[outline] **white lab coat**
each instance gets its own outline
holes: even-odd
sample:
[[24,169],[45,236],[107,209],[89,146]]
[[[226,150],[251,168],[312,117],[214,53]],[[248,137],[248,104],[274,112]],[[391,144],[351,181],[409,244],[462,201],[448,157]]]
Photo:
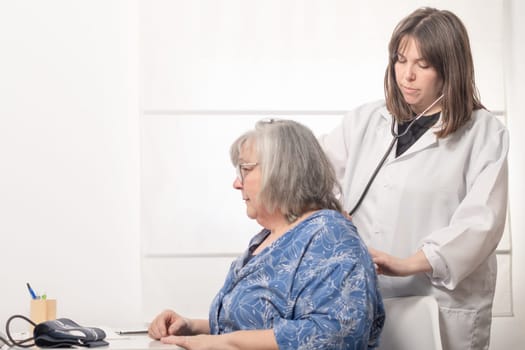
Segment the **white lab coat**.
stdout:
[[[433,268],[433,273],[404,277],[380,276],[380,288],[384,297],[419,295],[434,295],[440,307],[441,338],[445,349],[488,349],[492,306],[497,272],[495,250],[504,229],[507,199],[507,171],[508,131],[495,117],[485,110],[474,111],[472,121],[445,139],[438,139],[434,133],[440,121],[404,153],[396,159],[394,149],[379,172],[361,206],[353,215],[354,222],[367,245],[398,257],[407,257],[422,249]],[[334,166],[344,194],[343,203],[347,212],[354,206],[392,139],[390,130],[392,118],[383,101],[365,105],[347,114],[341,125],[320,140]]]

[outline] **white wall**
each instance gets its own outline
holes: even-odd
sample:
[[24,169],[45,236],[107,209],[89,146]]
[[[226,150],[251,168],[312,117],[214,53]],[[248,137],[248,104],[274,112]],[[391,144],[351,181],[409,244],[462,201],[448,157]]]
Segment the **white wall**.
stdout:
[[[339,1],[335,0],[302,2],[225,0],[219,2],[209,0],[178,2],[159,0],[142,2],[141,27],[143,42],[142,62],[143,94],[142,125],[143,183],[142,192],[144,304],[146,319],[167,305],[192,316],[206,316],[209,301],[220,285],[229,262],[244,246],[255,230],[247,219],[235,214],[244,212],[239,197],[230,187],[234,176],[227,155],[229,143],[256,119],[272,115],[303,120],[310,117],[321,123],[323,128],[335,125],[332,117],[365,101],[382,97],[382,79],[386,62],[386,48],[391,31],[400,18],[419,6],[429,5],[452,10],[463,19],[469,31],[475,61],[477,82],[485,105],[506,120],[507,106],[503,58],[512,46],[504,47],[504,24],[509,23],[509,12],[505,10],[506,0],[464,1],[396,1],[395,6],[389,6],[383,1]],[[519,296],[511,290],[510,275],[512,241],[508,233],[498,249],[499,275],[494,311],[496,315],[492,348],[497,349],[504,342],[519,340],[519,331],[510,336],[505,329],[498,326],[503,322],[517,327],[522,323],[514,315],[513,304]],[[313,131],[321,133],[318,123]]]
[[[140,275],[139,206],[140,192],[138,93],[138,1],[111,0],[72,1],[68,0],[36,1],[0,1],[0,259],[1,273],[0,326],[3,330],[6,319],[13,314],[29,314],[29,296],[25,283],[30,282],[36,290],[58,300],[58,317],[68,317],[86,325],[118,325],[140,322],[141,304]],[[27,329],[22,322],[14,327]]]
[[[391,6],[382,1],[265,1],[266,11],[255,11],[255,1],[80,0],[0,1],[0,264],[2,272],[0,307],[0,329],[11,314],[28,314],[29,296],[24,284],[28,281],[38,290],[58,299],[58,316],[69,317],[87,325],[135,326],[165,306],[174,306],[187,313],[202,316],[230,261],[252,233],[232,234],[227,242],[236,245],[231,251],[191,251],[207,237],[182,237],[174,258],[171,248],[159,252],[152,249],[148,230],[175,213],[170,205],[159,216],[151,196],[149,176],[157,176],[147,164],[157,153],[150,147],[163,126],[162,120],[204,123],[208,117],[223,120],[229,133],[235,131],[227,121],[259,119],[270,112],[289,117],[332,117],[374,96],[380,97],[386,45],[394,23],[416,6],[425,4],[450,8],[462,16],[471,31],[480,88],[485,103],[493,110],[506,111],[511,137],[510,166],[512,249],[513,316],[494,318],[492,349],[518,349],[525,341],[525,277],[520,267],[525,266],[524,235],[525,187],[524,139],[519,134],[525,130],[523,99],[525,74],[519,63],[524,62],[524,5],[520,0],[446,1],[399,1]],[[255,20],[252,32],[236,37],[237,22],[224,21],[230,16]],[[204,223],[215,207],[199,202],[192,204]],[[283,45],[287,38],[296,38],[301,29],[312,35],[307,41],[294,42],[294,51]],[[504,68],[492,60],[496,55],[476,54],[488,49],[505,57],[505,80],[500,79]],[[180,18],[164,9],[174,5],[191,8],[189,15]],[[328,35],[334,30],[355,34],[354,47],[339,36]],[[505,23],[506,46],[491,26]],[[165,175],[178,177],[196,170],[169,168]],[[181,50],[190,50],[192,65],[182,65]],[[218,176],[228,189],[234,172],[223,173]],[[166,139],[158,138],[158,146],[174,147],[165,129]],[[190,32],[199,40],[191,42],[175,41]],[[355,69],[366,72],[367,80],[355,80]],[[199,184],[187,183],[187,189],[199,196]],[[163,56],[165,39],[176,49]],[[273,41],[255,28],[263,28],[280,41]],[[280,6],[284,11],[276,18],[271,6]],[[197,169],[213,178],[213,167]],[[359,66],[349,68],[347,60],[358,59]],[[203,142],[203,138],[190,139],[188,147]],[[204,16],[214,22],[203,25],[198,20]],[[480,20],[488,14],[497,17],[494,21]],[[498,18],[504,3],[504,19]],[[255,71],[249,62],[260,63]],[[168,76],[162,67],[171,67]],[[372,65],[382,69],[365,70]]]
[[522,135],[525,131],[525,107],[523,103],[525,95],[525,68],[523,64],[525,60],[525,25],[523,21],[525,14],[525,3],[520,0],[506,0],[505,4],[506,24],[504,41],[505,45],[504,57],[506,82],[505,86],[506,96],[506,106],[508,117],[508,125],[510,136],[509,165],[509,183],[511,215],[510,220],[512,235],[512,270],[513,316],[494,318],[492,333],[492,340],[491,349],[522,349],[525,342],[525,282],[525,275],[522,268],[525,264],[525,253],[523,249],[525,245],[525,215],[525,187],[523,179],[525,178],[525,139]]

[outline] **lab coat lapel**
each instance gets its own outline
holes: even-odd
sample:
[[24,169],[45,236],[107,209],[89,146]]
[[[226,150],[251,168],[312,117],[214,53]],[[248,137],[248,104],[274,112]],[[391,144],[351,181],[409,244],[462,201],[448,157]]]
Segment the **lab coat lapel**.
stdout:
[[[377,129],[377,141],[376,146],[373,151],[375,154],[372,155],[378,162],[382,159],[386,151],[392,142],[393,138],[391,127],[392,127],[392,116],[385,107],[381,111],[381,117],[383,118],[381,127]],[[395,144],[393,148],[390,152],[383,165],[384,166],[389,163],[393,160],[395,160],[396,147]],[[397,125],[395,127],[397,130]]]
[[[382,126],[376,130],[377,135],[376,138],[377,141],[374,149],[372,151],[374,153],[369,155],[370,159],[377,159],[376,162],[379,162],[390,145],[392,141],[393,137],[391,131],[392,117],[385,107],[381,112],[382,119]],[[395,159],[395,144],[394,147],[390,152],[384,164],[385,165]],[[375,169],[371,169],[372,172]]]

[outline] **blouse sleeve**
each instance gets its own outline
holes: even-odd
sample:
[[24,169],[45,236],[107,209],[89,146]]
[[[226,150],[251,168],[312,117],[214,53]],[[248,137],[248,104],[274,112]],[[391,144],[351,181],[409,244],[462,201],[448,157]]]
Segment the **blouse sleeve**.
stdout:
[[[304,257],[296,275],[305,277],[296,281],[292,295],[297,296],[289,303],[295,304],[292,319],[279,318],[274,320],[274,333],[280,349],[364,349],[377,345],[379,334],[384,321],[384,308],[376,285],[377,280],[371,260],[364,246],[356,239],[352,246],[339,244],[336,252],[326,249],[327,240],[315,243]],[[322,254],[331,256],[318,256]]]

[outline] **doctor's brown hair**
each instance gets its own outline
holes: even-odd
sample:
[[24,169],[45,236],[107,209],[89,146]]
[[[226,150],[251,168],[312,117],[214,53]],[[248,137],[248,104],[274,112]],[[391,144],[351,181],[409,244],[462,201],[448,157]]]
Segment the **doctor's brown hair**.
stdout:
[[480,101],[479,94],[475,84],[474,68],[471,50],[467,31],[463,23],[456,15],[449,11],[425,7],[418,9],[403,19],[394,30],[389,45],[389,62],[386,70],[384,82],[385,95],[387,108],[398,122],[410,120],[413,114],[409,106],[405,101],[396,81],[394,65],[397,61],[400,48],[405,38],[412,37],[416,42],[422,56],[436,71],[443,85],[442,90],[444,96],[441,102],[442,108],[442,127],[436,134],[440,139],[453,133],[470,120],[473,110],[484,108]]

